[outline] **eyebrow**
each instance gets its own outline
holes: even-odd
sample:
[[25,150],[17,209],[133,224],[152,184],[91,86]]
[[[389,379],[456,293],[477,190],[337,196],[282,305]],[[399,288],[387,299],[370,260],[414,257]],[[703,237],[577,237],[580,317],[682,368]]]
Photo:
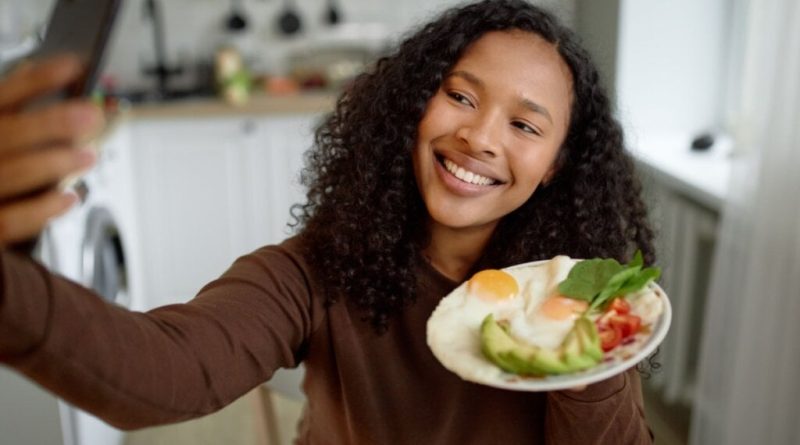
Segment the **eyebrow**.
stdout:
[[[545,116],[552,124],[553,120],[549,112],[544,106],[526,98],[519,98],[519,104],[530,111]],[[468,82],[473,84],[481,89],[485,89],[485,83],[479,78],[473,74],[467,71],[460,70],[451,72],[447,77],[458,77],[462,78]]]

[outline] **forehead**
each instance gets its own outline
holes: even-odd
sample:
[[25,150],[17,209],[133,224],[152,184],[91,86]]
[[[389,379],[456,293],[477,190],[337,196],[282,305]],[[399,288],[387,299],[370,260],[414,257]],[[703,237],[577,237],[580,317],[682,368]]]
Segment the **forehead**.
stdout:
[[523,31],[498,31],[487,33],[472,44],[454,66],[453,71],[464,70],[481,79],[493,93],[500,95],[509,94],[547,103],[551,107],[557,107],[567,113],[572,99],[572,76],[569,68],[554,45],[535,34]]

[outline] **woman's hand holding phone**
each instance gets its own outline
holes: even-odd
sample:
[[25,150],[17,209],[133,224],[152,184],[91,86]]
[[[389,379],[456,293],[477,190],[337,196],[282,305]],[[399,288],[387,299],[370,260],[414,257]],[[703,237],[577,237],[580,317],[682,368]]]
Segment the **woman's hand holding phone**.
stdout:
[[82,68],[79,58],[70,56],[57,56],[42,61],[26,62],[0,80],[0,248],[36,236],[52,218],[65,212],[78,200],[74,193],[59,189],[58,184],[65,178],[88,169],[95,163],[96,153],[87,143],[104,128],[104,116],[100,108],[84,99],[71,99],[39,107],[27,107],[34,101],[62,89],[81,74]]

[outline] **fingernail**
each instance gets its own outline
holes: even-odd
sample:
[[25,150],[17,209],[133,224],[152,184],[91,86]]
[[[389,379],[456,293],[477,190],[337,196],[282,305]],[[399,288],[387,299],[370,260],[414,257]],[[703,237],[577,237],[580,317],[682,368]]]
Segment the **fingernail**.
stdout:
[[70,207],[76,203],[79,199],[79,197],[77,193],[70,189],[68,189],[63,192],[64,202],[65,207],[69,208]]
[[86,167],[92,165],[96,160],[97,155],[96,150],[92,147],[85,147],[78,150],[76,156],[79,166]]

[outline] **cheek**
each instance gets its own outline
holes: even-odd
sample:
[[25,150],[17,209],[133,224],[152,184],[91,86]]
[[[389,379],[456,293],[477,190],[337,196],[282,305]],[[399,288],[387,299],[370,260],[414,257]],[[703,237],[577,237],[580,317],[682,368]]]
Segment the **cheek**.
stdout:
[[513,171],[516,184],[532,193],[536,187],[540,184],[546,173],[550,168],[553,162],[552,156],[546,156],[531,154],[532,155],[521,156],[515,159],[510,159],[511,165],[513,165]]
[[418,142],[427,140],[436,136],[437,134],[448,130],[448,123],[452,123],[451,109],[447,106],[446,101],[441,93],[437,93],[428,103],[426,109],[418,125]]

